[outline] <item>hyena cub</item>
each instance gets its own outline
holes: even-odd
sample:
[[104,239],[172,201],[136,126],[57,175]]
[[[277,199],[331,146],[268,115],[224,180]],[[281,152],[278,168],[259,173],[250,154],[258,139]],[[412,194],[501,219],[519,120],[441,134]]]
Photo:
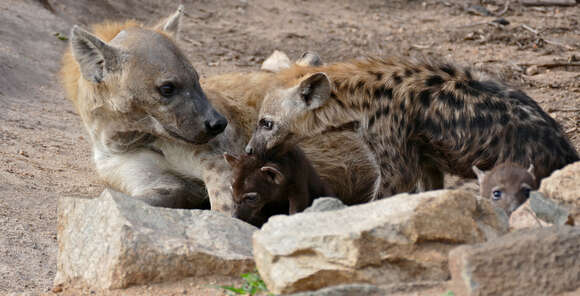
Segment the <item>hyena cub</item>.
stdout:
[[473,165],[473,171],[477,176],[480,187],[480,196],[484,198],[488,198],[498,207],[502,208],[506,213],[509,216],[522,204],[529,198],[530,191],[538,189],[538,183],[533,173],[534,168],[532,164],[527,170],[519,165],[512,163],[503,163],[493,168],[491,171],[485,172]]
[[380,177],[377,181],[376,197],[387,197],[397,193],[410,191],[419,183],[434,189],[443,187],[443,172],[470,178],[474,177],[471,167],[475,165],[485,170],[491,169],[496,163],[513,162],[526,166],[535,165],[534,175],[540,180],[553,171],[579,159],[577,153],[556,121],[543,111],[537,103],[523,92],[496,81],[485,78],[482,74],[447,63],[413,62],[397,58],[383,59],[368,58],[316,67],[293,67],[277,74],[279,82],[276,88],[267,94],[261,106],[257,128],[246,148],[246,153],[261,153],[286,142],[292,143],[353,122],[359,125],[358,131],[373,152],[376,161],[380,166]]
[[234,216],[258,227],[262,226],[269,217],[278,214],[293,214],[302,211],[311,204],[314,199],[323,196],[332,196],[333,192],[329,188],[321,179],[308,159],[298,146],[272,150],[263,155],[250,155],[234,156],[225,152],[224,157],[234,170],[234,177],[233,188],[235,209]]

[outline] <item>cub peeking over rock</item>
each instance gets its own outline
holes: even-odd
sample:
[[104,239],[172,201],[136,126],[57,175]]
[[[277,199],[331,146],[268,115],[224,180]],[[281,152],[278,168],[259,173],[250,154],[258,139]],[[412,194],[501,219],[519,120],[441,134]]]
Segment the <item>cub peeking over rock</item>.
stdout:
[[488,172],[481,171],[477,166],[472,166],[473,170],[477,176],[480,187],[480,195],[484,198],[488,198],[492,200],[493,204],[503,209],[509,217],[513,212],[529,198],[530,191],[538,189],[538,184],[537,180],[533,174],[534,167],[532,164],[527,170],[517,164],[511,163],[503,163],[498,165]]
[[294,146],[284,149],[276,149],[264,154],[235,156],[224,152],[225,159],[234,168],[234,176],[233,189],[235,208],[233,216],[260,228],[271,216],[278,214],[293,214],[302,211],[308,207],[314,199],[323,196],[332,196],[333,192],[329,188],[321,179],[315,169],[299,147]]

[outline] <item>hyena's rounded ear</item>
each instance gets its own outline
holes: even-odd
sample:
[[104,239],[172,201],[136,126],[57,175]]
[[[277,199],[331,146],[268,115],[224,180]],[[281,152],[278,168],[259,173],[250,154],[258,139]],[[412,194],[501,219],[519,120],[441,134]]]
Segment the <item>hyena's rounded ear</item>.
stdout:
[[476,174],[479,184],[481,185],[483,181],[486,173],[481,170],[475,165],[473,165],[472,168],[473,172]]
[[276,168],[272,166],[266,166],[268,165],[264,166],[260,169],[268,178],[270,182],[280,185],[283,183],[285,178],[283,174]]
[[154,29],[160,30],[170,35],[175,39],[179,38],[178,37],[179,30],[180,20],[184,12],[184,7],[183,5],[179,5],[178,9],[171,15],[168,17],[164,19],[155,26]]
[[260,69],[266,71],[275,72],[279,72],[290,67],[290,60],[287,55],[283,52],[281,51],[275,50],[262,64]]
[[305,66],[322,66],[323,62],[320,56],[316,52],[308,51],[303,53],[299,59],[295,62],[296,65]]
[[100,83],[105,77],[107,73],[112,72],[118,69],[120,64],[120,51],[117,49],[111,46],[96,36],[86,31],[75,25],[72,29],[70,34],[71,38],[70,41],[72,54],[79,65],[83,78],[91,82]]
[[224,152],[223,156],[226,161],[230,166],[235,167],[239,162],[239,157],[236,156],[228,153],[226,152]]
[[331,84],[330,80],[325,73],[319,72],[311,75],[307,78],[302,81],[298,87],[298,91],[301,97],[307,108],[311,110],[316,109],[324,105],[330,96],[331,90]]

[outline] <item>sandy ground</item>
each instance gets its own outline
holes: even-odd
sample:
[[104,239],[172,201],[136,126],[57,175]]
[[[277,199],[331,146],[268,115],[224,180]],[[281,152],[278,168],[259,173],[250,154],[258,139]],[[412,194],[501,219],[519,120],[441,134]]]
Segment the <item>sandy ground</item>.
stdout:
[[[529,93],[546,110],[561,123],[577,149],[580,147],[580,6],[531,8],[512,3],[502,17],[511,23],[504,27],[487,24],[498,17],[471,14],[464,8],[470,3],[461,1],[352,1],[210,0],[190,1],[185,3],[186,13],[182,26],[181,45],[200,73],[205,76],[232,71],[249,71],[255,69],[275,49],[284,50],[294,59],[306,50],[317,51],[327,61],[336,61],[366,55],[386,56],[391,54],[442,57],[462,64],[485,68]],[[56,271],[56,199],[60,196],[96,196],[103,188],[94,173],[85,132],[78,116],[66,100],[56,78],[61,54],[68,43],[56,37],[55,33],[67,35],[73,24],[86,25],[108,19],[135,18],[152,24],[178,7],[163,0],[90,1],[86,0],[0,0],[0,294],[10,292],[28,292],[35,294],[49,291]],[[236,282],[235,279],[206,278],[172,285],[169,291],[175,294],[210,295],[218,292],[209,285]],[[504,0],[484,1],[484,5],[491,13],[503,11]],[[130,294],[159,294],[158,286],[135,288]],[[540,65],[537,75],[527,75],[533,73],[532,65]],[[576,66],[560,66],[569,61],[576,61]]]

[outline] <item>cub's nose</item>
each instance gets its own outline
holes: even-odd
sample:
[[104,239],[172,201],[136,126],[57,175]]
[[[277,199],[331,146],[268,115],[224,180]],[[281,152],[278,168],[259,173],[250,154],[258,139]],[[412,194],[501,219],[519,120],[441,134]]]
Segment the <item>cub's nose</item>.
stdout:
[[219,134],[224,131],[227,126],[228,123],[226,119],[222,116],[214,119],[208,120],[205,121],[205,127],[207,132],[212,135],[216,135]]

